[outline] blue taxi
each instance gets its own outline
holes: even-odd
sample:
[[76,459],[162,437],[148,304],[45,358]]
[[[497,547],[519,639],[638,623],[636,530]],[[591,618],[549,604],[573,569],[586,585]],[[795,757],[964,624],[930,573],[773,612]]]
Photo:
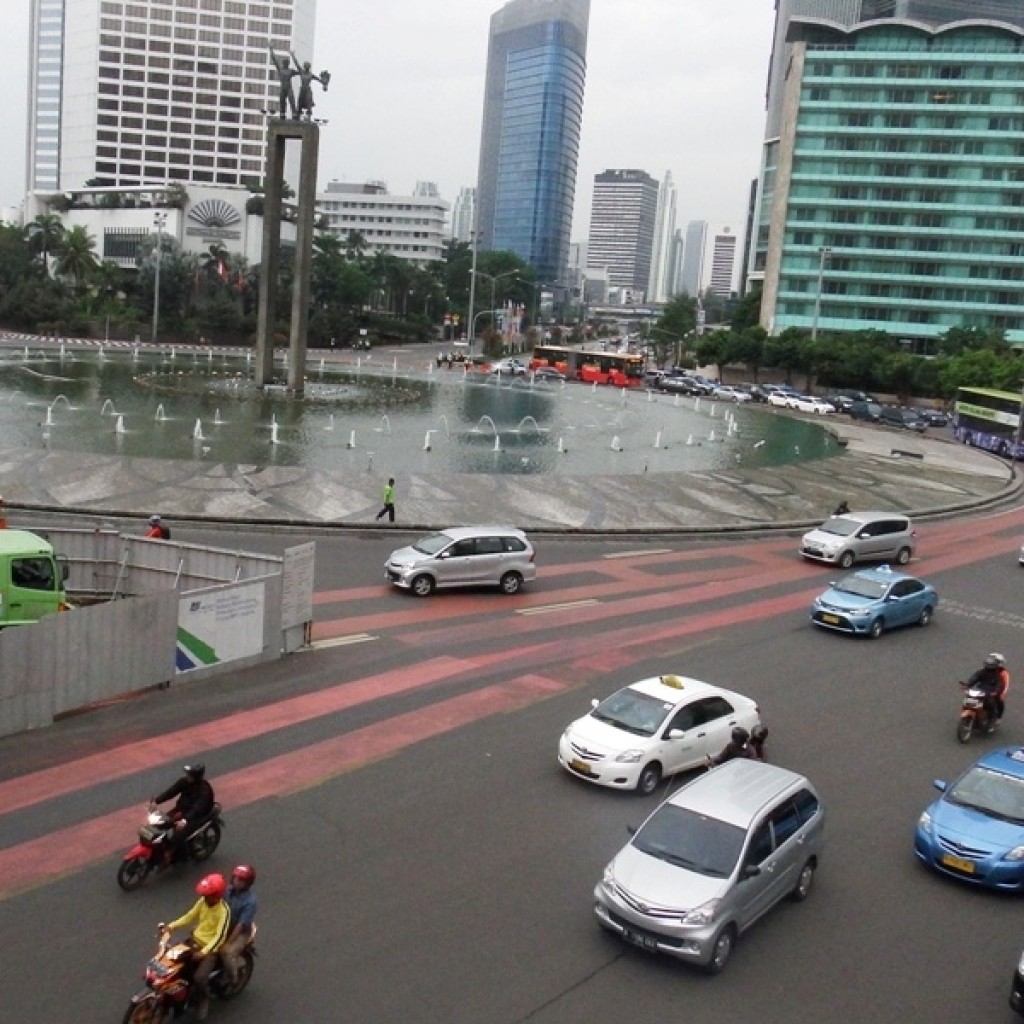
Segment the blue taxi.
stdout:
[[951,784],[936,779],[934,785],[943,794],[922,813],[917,823],[914,846],[917,857],[931,867],[955,879],[995,889],[1017,892],[1024,891],[1024,747],[1017,745],[1000,748],[981,757]]
[[930,622],[938,603],[938,594],[933,586],[913,576],[892,570],[888,565],[853,572],[830,584],[829,588],[815,599],[811,613],[811,622],[820,627],[850,634],[878,637],[886,629],[913,624],[924,626]]

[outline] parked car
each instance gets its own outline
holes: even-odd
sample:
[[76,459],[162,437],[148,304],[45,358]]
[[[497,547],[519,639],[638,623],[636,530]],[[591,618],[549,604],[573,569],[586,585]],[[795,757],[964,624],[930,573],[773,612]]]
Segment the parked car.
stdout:
[[429,596],[435,589],[487,585],[498,586],[506,594],[516,594],[524,583],[532,582],[536,575],[534,548],[523,532],[515,528],[496,526],[451,527],[423,538],[411,545],[392,552],[385,565],[386,579],[396,587],[410,590],[418,596]]
[[724,385],[716,388],[713,393],[713,397],[717,400],[730,401],[736,403],[747,402],[751,400],[751,395],[740,388],[731,386]]
[[593,700],[591,712],[571,723],[563,732],[558,745],[558,760],[564,768],[578,778],[610,788],[634,790],[644,795],[652,794],[663,778],[705,763],[707,757],[717,755],[729,743],[731,730],[738,725],[750,730],[760,722],[759,709],[752,699],[686,676],[665,675],[633,683],[602,701]]
[[565,374],[551,367],[538,367],[533,373],[533,380],[540,381],[565,382],[567,378]]
[[856,561],[892,559],[902,566],[908,563],[916,547],[916,534],[908,517],[895,513],[879,511],[833,515],[819,527],[803,535],[799,552],[806,558],[849,568]]
[[914,410],[897,406],[883,405],[880,410],[879,417],[879,422],[883,424],[916,431],[922,433],[928,429],[928,422]]
[[800,396],[794,400],[794,406],[796,410],[801,412],[820,415],[830,415],[834,414],[836,410],[832,405],[824,400],[814,396]]
[[643,950],[665,954],[700,966],[710,973],[720,973],[729,961],[738,937],[772,907],[787,897],[800,902],[808,897],[824,846],[825,808],[816,790],[805,777],[778,766],[751,759],[734,759],[695,779],[659,806],[607,866],[594,891],[594,911],[601,926]]
[[881,412],[881,407],[877,402],[856,400],[851,402],[847,410],[848,415],[854,419],[874,422],[878,422]]
[[665,375],[657,385],[660,390],[670,393],[678,393],[698,396],[706,394],[705,389],[698,384],[693,378],[686,376]]
[[921,814],[916,826],[914,848],[916,856],[930,867],[954,879],[994,889],[1019,893],[1024,891],[1024,747],[1014,745],[1003,747],[985,754],[972,764],[951,785],[939,779],[933,783],[942,795]]
[[814,602],[810,620],[817,626],[840,632],[877,638],[884,630],[912,624],[925,626],[931,621],[938,603],[938,597],[934,587],[918,578],[893,571],[887,566],[852,573],[831,584]]
[[767,403],[773,407],[784,408],[794,408],[796,399],[804,397],[798,392],[780,389],[775,389],[768,396]]
[[527,366],[518,359],[510,358],[503,358],[491,364],[489,370],[490,373],[517,376],[525,375],[527,371]]
[[949,425],[950,421],[948,414],[941,410],[927,407],[912,407],[912,411],[916,413],[927,422],[929,426],[936,427],[944,427]]

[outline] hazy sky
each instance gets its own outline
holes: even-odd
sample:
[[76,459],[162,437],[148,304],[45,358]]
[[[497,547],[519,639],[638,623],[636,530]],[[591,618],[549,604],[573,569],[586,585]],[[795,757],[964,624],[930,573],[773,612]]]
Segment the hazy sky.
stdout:
[[[764,90],[774,17],[773,0],[592,0],[587,60],[587,76],[573,240],[586,239],[594,174],[609,168],[639,168],[659,179],[670,169],[678,190],[677,222],[707,219],[714,230],[728,225],[742,236],[750,179],[756,176],[764,124]],[[489,19],[502,0],[318,0],[315,68],[331,70],[330,90],[317,98],[317,114],[329,120],[321,135],[319,187],[331,180],[384,180],[393,194],[409,193],[417,180],[436,181],[444,198],[453,203],[460,187],[476,183]],[[0,207],[19,204],[23,188],[29,0],[3,0],[7,96],[0,108],[0,131],[8,152],[0,164]]]

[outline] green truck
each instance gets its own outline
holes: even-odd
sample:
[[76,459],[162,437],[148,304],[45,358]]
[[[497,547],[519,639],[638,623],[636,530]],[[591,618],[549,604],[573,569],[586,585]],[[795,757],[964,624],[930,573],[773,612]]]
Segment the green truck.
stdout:
[[56,554],[51,544],[31,531],[15,529],[0,529],[0,627],[28,624],[69,607],[64,588],[68,573],[67,561]]

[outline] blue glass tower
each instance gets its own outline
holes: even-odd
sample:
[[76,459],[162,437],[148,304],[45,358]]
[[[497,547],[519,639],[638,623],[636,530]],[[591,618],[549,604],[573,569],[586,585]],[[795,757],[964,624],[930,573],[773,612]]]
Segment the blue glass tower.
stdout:
[[565,281],[571,232],[584,94],[586,48],[590,0],[510,0],[491,20],[478,181],[478,245],[483,250],[512,251],[535,268],[539,279],[550,283]]

